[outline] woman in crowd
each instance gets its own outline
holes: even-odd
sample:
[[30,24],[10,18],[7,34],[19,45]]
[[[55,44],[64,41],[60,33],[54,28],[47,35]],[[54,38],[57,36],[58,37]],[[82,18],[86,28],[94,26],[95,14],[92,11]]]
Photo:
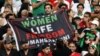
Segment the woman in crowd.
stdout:
[[70,56],[82,56],[80,55],[82,54],[78,53],[77,49],[78,50],[77,44],[74,42],[69,42],[69,49],[71,49],[71,53],[72,52]]
[[38,56],[53,56],[52,53],[52,52],[49,45],[48,44],[44,44],[42,47],[42,49],[38,54]]
[[97,49],[96,45],[91,45],[90,47],[89,45],[88,52],[85,56],[100,56],[96,53],[98,53],[97,50]]

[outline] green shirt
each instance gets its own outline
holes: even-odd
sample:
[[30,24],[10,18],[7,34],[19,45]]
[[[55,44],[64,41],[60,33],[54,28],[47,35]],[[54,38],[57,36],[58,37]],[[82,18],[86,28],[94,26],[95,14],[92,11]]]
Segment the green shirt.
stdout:
[[[41,4],[40,6],[33,9],[33,15],[35,16],[39,15],[43,15],[45,12],[44,7],[45,3]],[[36,0],[32,0],[32,2],[37,3],[39,2]]]
[[91,7],[91,12],[94,12],[94,7]]

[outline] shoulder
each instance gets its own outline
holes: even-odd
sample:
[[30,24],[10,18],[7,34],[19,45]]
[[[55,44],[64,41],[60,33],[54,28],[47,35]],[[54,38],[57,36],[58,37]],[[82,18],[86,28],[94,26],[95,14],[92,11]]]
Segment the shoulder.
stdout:
[[43,56],[43,54],[44,53],[40,52],[39,51],[38,56]]

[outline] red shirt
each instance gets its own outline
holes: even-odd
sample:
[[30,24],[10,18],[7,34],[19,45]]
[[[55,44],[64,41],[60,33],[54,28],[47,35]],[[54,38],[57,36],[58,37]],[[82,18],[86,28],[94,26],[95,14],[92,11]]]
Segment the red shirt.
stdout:
[[81,56],[81,54],[76,52],[75,52],[70,55],[71,56]]
[[[46,55],[42,52],[38,53],[38,56],[44,56]],[[53,56],[51,51],[48,55],[45,56]]]
[[86,25],[86,22],[83,21],[79,24],[81,28],[86,28],[91,27],[89,26],[91,25],[89,21]]
[[[49,0],[49,1],[53,6],[54,7],[57,5],[58,1],[56,0]],[[72,0],[64,0],[69,3],[69,5],[70,7],[71,6]],[[68,5],[66,3],[65,3],[67,6],[67,9],[69,9],[71,8],[68,8]]]

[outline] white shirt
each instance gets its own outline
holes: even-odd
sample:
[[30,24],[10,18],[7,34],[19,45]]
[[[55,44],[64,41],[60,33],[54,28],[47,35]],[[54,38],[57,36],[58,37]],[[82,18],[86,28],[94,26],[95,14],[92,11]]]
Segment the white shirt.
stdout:
[[19,11],[22,3],[21,4],[21,0],[13,0],[13,7],[17,9],[17,11]]
[[[13,7],[13,11],[16,15],[18,11],[19,10],[15,7]],[[1,13],[3,13],[5,8],[6,7],[2,7],[1,10],[0,14]]]
[[[91,9],[90,4],[88,0],[85,0],[83,13],[83,16],[85,12],[91,12]],[[80,3],[76,3],[72,2],[72,8],[71,9],[75,12],[73,13],[78,14],[77,7],[77,5]],[[82,15],[81,18],[83,17]],[[76,16],[76,15],[75,14],[75,16]]]

